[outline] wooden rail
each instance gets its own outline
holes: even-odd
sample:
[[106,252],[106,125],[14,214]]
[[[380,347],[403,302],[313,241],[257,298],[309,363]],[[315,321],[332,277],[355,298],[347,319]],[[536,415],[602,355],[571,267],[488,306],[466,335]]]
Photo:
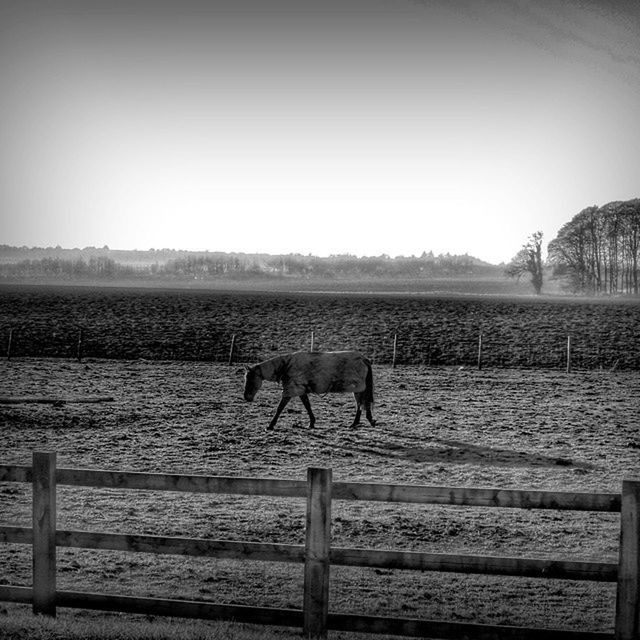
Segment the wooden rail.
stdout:
[[[54,616],[58,606],[141,613],[213,619],[225,619],[302,628],[307,637],[325,637],[328,629],[442,638],[475,638],[503,640],[512,638],[629,640],[640,637],[640,482],[624,481],[621,494],[479,489],[334,482],[329,469],[308,469],[307,481],[68,469],[56,469],[55,453],[34,453],[32,466],[0,465],[0,482],[31,482],[34,490],[32,527],[0,526],[0,542],[28,544],[33,546],[33,587],[0,585],[0,601],[31,603],[35,612]],[[561,509],[621,512],[621,543],[618,563],[554,560],[330,547],[331,502],[338,499],[538,509]],[[470,573],[611,582],[617,582],[615,633],[556,630],[330,613],[328,609],[330,565]],[[282,544],[65,530],[56,530],[56,484],[127,489],[198,492],[307,498],[307,525],[304,545]],[[71,547],[246,560],[300,563],[304,565],[303,610],[227,605],[205,602],[84,593],[56,590],[56,547]]]
[[[614,563],[500,557],[367,549],[331,547],[329,555],[331,565],[354,566],[376,568],[487,574],[544,578],[616,582],[619,567]],[[66,530],[57,530],[55,539],[57,547],[70,547],[90,549],[125,551],[245,560],[305,563],[305,547],[301,545],[270,543],[238,542],[195,538],[103,533]],[[33,544],[32,528],[0,526],[0,542]]]
[[[426,485],[403,485],[374,483],[332,482],[332,499],[467,506],[617,512],[621,510],[621,493],[596,493],[522,490],[490,488],[441,487]],[[56,483],[62,485],[126,489],[173,491],[305,498],[307,494],[307,482],[300,480],[274,479],[131,472],[57,468],[56,473]],[[32,482],[31,466],[20,465],[0,465],[0,481],[21,482]]]

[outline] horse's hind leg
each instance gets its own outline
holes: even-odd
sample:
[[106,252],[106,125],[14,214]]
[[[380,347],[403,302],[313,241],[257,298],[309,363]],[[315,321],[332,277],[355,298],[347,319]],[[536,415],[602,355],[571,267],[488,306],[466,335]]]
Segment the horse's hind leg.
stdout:
[[267,430],[272,430],[277,422],[280,415],[284,409],[291,399],[290,397],[283,396],[280,401],[276,410],[275,414],[267,428]]
[[354,396],[356,403],[357,408],[355,417],[351,427],[357,426],[360,422],[362,407],[364,405],[366,417],[371,426],[375,426],[376,422],[372,414],[372,403],[365,400],[365,393],[355,392]]
[[376,421],[373,417],[371,407],[371,403],[365,403],[365,407],[366,417],[372,427],[376,425]]
[[313,428],[315,421],[315,417],[312,411],[309,399],[307,395],[303,393],[300,398],[309,416],[310,421],[309,428]]
[[354,392],[354,396],[356,404],[356,413],[353,421],[349,428],[355,428],[360,422],[362,406],[363,396],[362,392]]

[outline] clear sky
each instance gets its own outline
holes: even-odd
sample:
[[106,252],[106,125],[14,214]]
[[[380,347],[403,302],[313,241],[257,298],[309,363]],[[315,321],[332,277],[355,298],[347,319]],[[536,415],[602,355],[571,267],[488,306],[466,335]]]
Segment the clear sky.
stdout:
[[307,254],[420,255],[423,251],[467,253],[494,263],[510,260],[533,231],[541,230],[549,242],[564,223],[586,206],[640,196],[640,3],[635,1],[395,0],[0,0],[0,244],[75,247],[108,245],[115,249],[153,248]]

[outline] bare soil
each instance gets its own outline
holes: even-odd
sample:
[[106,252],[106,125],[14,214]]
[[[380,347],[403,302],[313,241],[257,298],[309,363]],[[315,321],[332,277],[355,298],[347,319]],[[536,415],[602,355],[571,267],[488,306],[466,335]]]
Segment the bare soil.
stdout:
[[[115,401],[96,404],[0,404],[0,463],[30,464],[32,450],[58,451],[58,466],[242,476],[305,478],[307,466],[331,466],[335,479],[455,486],[483,486],[590,491],[619,491],[622,478],[638,476],[640,457],[640,373],[636,371],[580,371],[567,374],[558,370],[508,369],[374,365],[377,425],[349,430],[354,408],[350,395],[333,395],[311,398],[318,422],[310,432],[302,403],[292,401],[274,432],[264,430],[279,398],[277,385],[266,383],[253,404],[242,401],[242,376],[237,367],[219,363],[91,359],[81,363],[63,359],[21,358],[0,362],[1,396],[112,396]],[[619,516],[605,514],[335,502],[333,510],[333,545],[609,561],[617,561]],[[612,631],[616,585],[580,582],[344,568],[333,567],[331,610],[492,623]],[[58,527],[134,533],[304,543],[304,501],[59,487]],[[120,553],[59,549],[59,587],[112,593],[163,596],[274,606],[302,607],[302,566],[271,563],[203,560]],[[0,521],[5,524],[30,524],[30,487],[0,482]],[[4,544],[0,556],[0,582],[30,585],[30,548]]]
[[352,348],[360,350],[376,364],[392,363],[394,338],[398,365],[469,366],[477,363],[479,335],[483,333],[483,363],[488,366],[531,368],[566,368],[567,336],[571,336],[571,367],[581,369],[640,369],[640,306],[637,300],[620,298],[588,300],[577,298],[456,294],[345,292],[220,291],[210,290],[20,286],[0,285],[0,349],[6,354],[11,330],[11,353],[17,357],[76,357],[80,328],[82,332],[82,355],[96,358],[180,360],[228,362],[233,337],[235,362],[257,361],[282,352],[308,348],[313,330],[316,350]]

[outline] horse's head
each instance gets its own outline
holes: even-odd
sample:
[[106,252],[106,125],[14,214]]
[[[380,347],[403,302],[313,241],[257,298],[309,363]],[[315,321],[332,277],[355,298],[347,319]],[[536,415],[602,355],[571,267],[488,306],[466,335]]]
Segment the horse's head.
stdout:
[[262,385],[263,379],[259,367],[255,366],[253,367],[247,367],[245,373],[244,395],[244,399],[249,402],[254,400],[255,396]]

